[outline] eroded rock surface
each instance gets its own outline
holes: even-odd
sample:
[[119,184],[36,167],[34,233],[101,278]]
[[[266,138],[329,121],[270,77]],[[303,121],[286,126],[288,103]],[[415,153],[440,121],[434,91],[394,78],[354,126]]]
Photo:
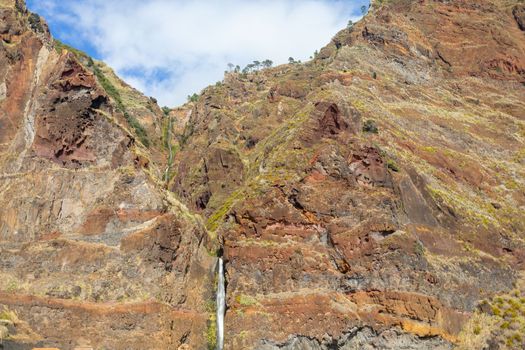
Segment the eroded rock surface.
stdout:
[[[22,1],[1,1],[0,6],[0,202],[0,327],[2,349],[30,349],[34,347],[130,349],[176,349],[185,343],[197,347],[208,342],[205,337],[208,315],[205,302],[213,297],[213,261],[203,244],[207,240],[206,229],[160,184],[167,158],[166,150],[160,144],[160,125],[164,117],[158,107],[150,100],[127,88],[99,63],[93,61],[83,54],[53,41],[42,18],[27,11]],[[139,95],[131,109],[127,107],[128,97]]]
[[11,333],[20,335],[16,346],[87,346],[116,349],[202,349],[214,347],[215,254],[223,254],[227,284],[225,349],[519,349],[522,319],[525,215],[525,38],[523,30],[523,5],[518,1],[459,0],[375,1],[365,19],[338,33],[312,61],[279,66],[247,74],[229,72],[222,83],[206,88],[197,100],[163,114],[154,101],[143,96],[116,77],[108,67],[82,54],[52,42],[44,21],[28,13],[20,1],[0,1],[0,197],[0,304],[19,318],[5,321]]
[[[525,38],[520,28],[521,4],[515,1],[395,1],[374,2],[370,13],[359,23],[338,33],[312,62],[286,65],[250,74],[227,74],[222,85],[207,88],[196,103],[190,104],[182,149],[177,159],[179,181],[172,185],[192,207],[203,192],[202,164],[220,143],[243,164],[242,178],[238,167],[227,176],[220,176],[221,187],[205,193],[207,229],[217,235],[223,248],[227,274],[226,348],[236,349],[447,349],[466,344],[465,326],[477,311],[481,300],[511,291],[523,266],[524,197],[522,132],[525,108]],[[507,346],[488,323],[480,326],[503,346]]]

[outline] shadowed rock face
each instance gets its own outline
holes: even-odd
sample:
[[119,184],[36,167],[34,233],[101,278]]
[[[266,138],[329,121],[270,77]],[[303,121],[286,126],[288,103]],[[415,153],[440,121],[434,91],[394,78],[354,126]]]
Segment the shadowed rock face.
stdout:
[[523,31],[525,31],[525,5],[521,4],[517,4],[513,9],[513,14],[515,19],[518,24],[519,28]]
[[44,21],[27,12],[22,2],[0,1],[0,242],[0,303],[5,309],[0,325],[9,331],[8,346],[86,346],[116,349],[202,349],[213,347],[215,259],[210,252],[223,253],[226,272],[227,310],[225,320],[225,349],[450,349],[521,348],[522,307],[524,288],[525,176],[525,37],[523,33],[523,5],[518,1],[487,1],[394,0],[375,2],[369,14],[359,23],[338,33],[312,62],[286,65],[247,74],[228,73],[222,84],[206,88],[198,99],[163,115],[157,105],[119,80],[107,67],[78,52],[54,49]]

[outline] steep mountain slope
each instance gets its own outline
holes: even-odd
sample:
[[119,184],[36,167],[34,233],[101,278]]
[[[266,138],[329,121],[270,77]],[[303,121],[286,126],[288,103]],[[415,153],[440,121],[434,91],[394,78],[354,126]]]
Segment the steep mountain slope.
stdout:
[[82,345],[110,349],[151,348],[162,349],[178,347],[180,337],[196,344],[206,343],[205,337],[207,314],[201,295],[211,298],[214,261],[202,246],[206,229],[174,197],[164,191],[162,181],[167,155],[160,137],[163,114],[155,103],[119,81],[108,68],[79,52],[52,41],[45,23],[36,15],[28,13],[22,1],[4,1],[0,5],[0,157],[0,313],[4,348],[30,349],[37,344],[68,349]]
[[[217,236],[223,247],[227,273],[228,311],[226,317],[226,349],[349,349],[374,348],[447,349],[461,341],[500,342],[512,348],[522,347],[523,304],[508,332],[500,330],[504,317],[473,314],[481,301],[513,289],[523,267],[525,216],[525,123],[525,33],[520,26],[524,5],[516,1],[420,1],[396,0],[375,3],[370,14],[356,25],[337,34],[311,63],[281,66],[251,74],[228,74],[223,84],[206,89],[193,109],[184,133],[177,171],[171,186],[189,206],[206,217],[211,236]],[[477,327],[484,329],[483,334],[466,334]],[[513,298],[520,300],[520,290]]]
[[369,14],[357,24],[340,32],[309,63],[285,65],[246,74],[229,72],[223,82],[204,90],[198,101],[179,107],[165,117],[153,100],[144,97],[117,78],[109,68],[79,52],[53,42],[42,19],[27,12],[21,1],[0,0],[0,204],[0,308],[0,327],[7,329],[7,348],[31,348],[34,344],[72,349],[77,346],[117,349],[206,349],[215,347],[214,303],[216,254],[225,259],[227,305],[224,349],[519,349],[525,347],[525,279],[522,275],[525,253],[525,4],[516,0],[375,0]]

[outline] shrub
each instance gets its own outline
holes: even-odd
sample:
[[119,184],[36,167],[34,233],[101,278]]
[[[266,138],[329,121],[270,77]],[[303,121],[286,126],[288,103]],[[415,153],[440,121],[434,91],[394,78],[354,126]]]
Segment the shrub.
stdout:
[[28,21],[32,30],[37,33],[44,33],[45,31],[42,24],[41,19],[39,15],[35,13],[31,13],[29,16]]
[[171,110],[169,107],[165,106],[161,108],[163,109],[162,110],[165,116],[168,116]]
[[388,159],[387,162],[387,168],[395,172],[399,172],[400,169],[399,168],[395,161],[391,159]]
[[199,94],[198,96],[195,92],[193,95],[189,95],[187,96],[188,102],[197,102],[199,99]]
[[363,126],[363,132],[372,133],[378,134],[378,128],[374,120],[366,120]]

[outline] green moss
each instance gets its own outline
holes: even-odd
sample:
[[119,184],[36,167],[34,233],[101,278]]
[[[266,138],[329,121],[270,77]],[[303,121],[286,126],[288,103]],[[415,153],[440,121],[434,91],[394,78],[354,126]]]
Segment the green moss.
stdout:
[[207,252],[209,256],[214,257],[219,257],[220,249],[213,249],[211,250],[207,249]]
[[171,117],[167,116],[163,120],[162,133],[162,137],[163,145],[165,149],[169,150],[170,146],[171,139],[172,119]]
[[226,215],[237,201],[243,197],[243,191],[239,190],[232,193],[225,201],[220,208],[215,211],[208,219],[206,225],[207,229],[212,232],[216,231],[224,219]]
[[239,338],[243,339],[247,338],[249,333],[246,331],[244,330],[240,332],[238,336],[239,336]]
[[423,256],[425,249],[423,245],[420,241],[416,241],[414,245],[414,251],[417,256]]
[[438,150],[434,147],[430,146],[426,146],[421,148],[423,149],[422,150],[428,153],[436,153],[437,151]]
[[179,150],[179,144],[177,143],[174,144],[174,138],[172,134],[173,120],[171,116],[167,115],[163,120],[162,135],[162,142],[164,147],[168,152],[167,166],[164,177],[166,184],[169,184],[171,180],[175,175],[175,171],[173,171],[173,164],[176,154]]
[[0,320],[6,321],[13,322],[17,320],[16,314],[6,309],[4,309],[4,310],[0,312]]
[[[205,304],[205,309],[208,314],[207,326],[205,335],[207,343],[208,350],[215,350],[217,345],[217,315],[216,317],[217,310],[216,301],[213,299],[208,299]],[[215,275],[213,283],[213,294],[215,294],[217,289],[217,276]]]
[[505,187],[510,190],[515,190],[519,189],[519,185],[515,180],[511,179],[505,183]]
[[500,316],[501,314],[501,310],[496,306],[492,306],[491,311],[492,309],[492,313],[496,316]]
[[216,322],[217,324],[216,314],[214,313],[210,313],[207,323],[207,328],[205,336],[206,336],[207,346],[209,350],[215,350],[217,346],[217,329]]
[[250,296],[242,294],[238,294],[235,299],[238,303],[243,306],[251,306],[257,304],[257,300],[254,298]]

